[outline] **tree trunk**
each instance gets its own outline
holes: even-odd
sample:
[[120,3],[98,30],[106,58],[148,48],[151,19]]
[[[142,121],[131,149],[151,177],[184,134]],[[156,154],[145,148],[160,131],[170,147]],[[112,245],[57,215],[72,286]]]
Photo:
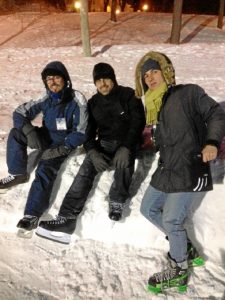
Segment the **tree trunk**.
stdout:
[[173,14],[172,27],[170,41],[173,44],[179,44],[180,40],[180,36],[182,20],[182,14],[183,0],[174,0]]
[[104,0],[103,5],[104,12],[107,12],[107,7],[109,3],[109,0]]
[[81,26],[81,33],[83,50],[84,54],[86,57],[90,57],[91,55],[90,38],[89,29],[88,10],[88,0],[81,0],[80,16]]
[[116,14],[116,10],[117,0],[112,0],[111,7],[111,16],[110,20],[114,22],[117,22]]
[[224,0],[220,0],[219,9],[218,16],[218,20],[217,27],[221,29],[223,28],[223,22],[224,10],[225,2]]
[[121,12],[124,12],[127,0],[119,0],[119,4],[121,9]]

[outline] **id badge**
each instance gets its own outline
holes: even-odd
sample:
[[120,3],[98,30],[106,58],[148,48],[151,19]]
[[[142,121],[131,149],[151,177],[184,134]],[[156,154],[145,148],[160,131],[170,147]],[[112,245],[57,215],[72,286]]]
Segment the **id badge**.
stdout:
[[67,129],[66,122],[65,118],[56,118],[56,126],[57,130],[66,130]]

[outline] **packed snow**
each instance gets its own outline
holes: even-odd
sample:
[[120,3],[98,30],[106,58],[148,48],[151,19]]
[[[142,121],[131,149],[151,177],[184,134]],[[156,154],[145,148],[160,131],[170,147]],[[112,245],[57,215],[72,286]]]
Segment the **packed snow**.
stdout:
[[[114,171],[107,171],[97,177],[84,209],[78,220],[78,224],[70,245],[64,245],[43,239],[35,235],[28,239],[18,237],[16,224],[23,215],[23,211],[30,186],[34,176],[36,152],[30,150],[29,169],[32,173],[29,182],[14,188],[4,194],[0,194],[1,203],[0,216],[0,300],[80,300],[115,300],[180,299],[225,299],[225,240],[224,162],[220,161],[213,162],[214,190],[207,193],[203,199],[198,195],[194,201],[191,214],[193,220],[187,221],[187,229],[194,244],[206,260],[205,266],[191,270],[188,292],[180,294],[174,289],[167,290],[165,294],[157,295],[149,294],[145,288],[149,276],[167,266],[166,254],[168,250],[168,244],[163,234],[146,220],[139,211],[141,201],[157,163],[157,157],[144,160],[137,160],[133,183],[131,187],[131,196],[126,206],[123,221],[113,222],[108,218],[108,201],[107,197]],[[209,95],[219,102],[225,101],[225,30],[216,29],[217,16],[184,15],[180,46],[168,44],[171,26],[171,15],[151,13],[126,13],[119,15],[117,24],[109,21],[110,14],[104,13],[90,13],[89,17],[92,49],[92,57],[84,57],[82,51],[79,20],[79,14],[18,12],[18,13],[0,16],[0,68],[1,72],[0,89],[0,177],[7,176],[7,168],[5,160],[7,136],[12,125],[12,112],[21,103],[37,98],[44,93],[44,88],[40,75],[43,67],[52,60],[60,60],[67,66],[72,79],[74,88],[78,89],[89,98],[95,91],[92,76],[93,66],[99,62],[108,62],[114,67],[119,84],[134,87],[134,72],[137,61],[147,52],[153,50],[167,54],[173,62],[176,70],[177,83],[196,83],[203,87]],[[67,159],[60,171],[52,196],[52,206],[43,218],[48,219],[57,214],[60,204],[84,158],[84,151],[80,148]],[[40,124],[40,119],[36,119],[36,124]]]

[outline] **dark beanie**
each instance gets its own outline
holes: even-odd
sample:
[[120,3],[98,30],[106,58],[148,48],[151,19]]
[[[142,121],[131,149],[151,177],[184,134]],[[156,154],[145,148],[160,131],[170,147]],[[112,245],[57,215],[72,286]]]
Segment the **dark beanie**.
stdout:
[[96,80],[109,78],[110,79],[115,83],[117,83],[116,80],[114,69],[109,64],[105,63],[99,63],[95,65],[93,71],[93,79],[95,84]]
[[150,70],[161,70],[161,68],[159,64],[156,60],[150,59],[149,59],[145,61],[141,68],[141,73],[142,77],[144,77],[145,73]]

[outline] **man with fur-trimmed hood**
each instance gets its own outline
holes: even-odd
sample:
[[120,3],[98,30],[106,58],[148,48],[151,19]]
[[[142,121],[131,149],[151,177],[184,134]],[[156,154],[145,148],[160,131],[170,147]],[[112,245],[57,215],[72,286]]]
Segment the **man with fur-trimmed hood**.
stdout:
[[142,201],[141,212],[147,219],[165,233],[170,245],[168,256],[171,268],[160,273],[152,275],[149,279],[149,290],[158,293],[164,285],[171,286],[175,285],[185,290],[188,278],[188,266],[191,262],[190,254],[194,249],[184,228],[184,224],[194,193],[212,190],[212,182],[209,162],[217,157],[218,148],[225,133],[225,115],[219,104],[207,95],[202,88],[194,84],[176,85],[174,68],[170,60],[165,54],[151,51],[142,57],[136,68],[136,96],[144,97],[147,125],[157,125],[154,136],[155,147],[159,152],[159,159],[158,166],[152,177],[151,181]]

